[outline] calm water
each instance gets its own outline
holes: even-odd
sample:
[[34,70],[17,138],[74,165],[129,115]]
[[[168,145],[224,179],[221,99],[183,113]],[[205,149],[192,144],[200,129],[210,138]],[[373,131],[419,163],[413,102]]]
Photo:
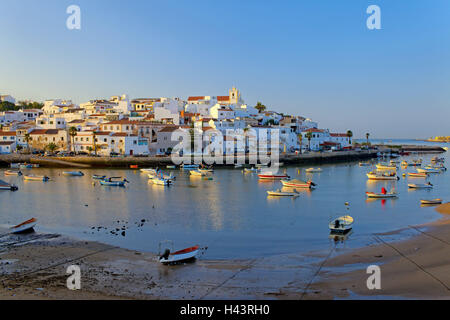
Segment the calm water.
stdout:
[[[100,241],[136,250],[157,252],[159,241],[168,239],[173,240],[177,249],[196,244],[210,247],[204,258],[217,259],[240,258],[295,252],[328,249],[332,242],[329,238],[328,222],[334,217],[346,213],[345,202],[350,202],[350,213],[355,219],[354,231],[345,245],[357,246],[364,245],[371,233],[390,231],[410,225],[431,221],[441,217],[433,208],[421,208],[419,200],[425,198],[450,198],[450,185],[449,172],[433,175],[429,179],[436,187],[430,191],[424,190],[408,191],[407,181],[421,182],[421,179],[402,179],[397,182],[368,182],[365,174],[372,168],[358,166],[358,162],[344,164],[320,165],[324,172],[310,176],[303,171],[312,165],[282,168],[293,178],[306,179],[310,177],[318,186],[316,190],[302,192],[299,198],[267,198],[266,191],[281,188],[281,182],[259,182],[256,174],[244,174],[238,169],[217,169],[213,175],[214,180],[210,181],[190,177],[187,171],[173,170],[178,179],[172,187],[157,186],[148,182],[147,175],[133,170],[83,170],[85,177],[67,177],[62,175],[62,169],[31,169],[33,174],[48,175],[52,180],[48,182],[28,182],[19,177],[4,177],[0,171],[0,179],[19,185],[19,192],[0,192],[0,224],[15,224],[34,216],[39,219],[38,231],[62,233],[84,239]],[[126,177],[131,183],[125,188],[108,187],[93,185],[92,174]],[[379,191],[383,186],[394,187],[401,196],[395,200],[366,201],[365,191]],[[127,225],[126,236],[110,234],[111,230]],[[433,155],[413,155],[403,159],[423,158],[425,165]],[[393,140],[392,143],[428,144],[422,142]],[[109,228],[98,231],[90,228],[99,226]],[[137,225],[142,219],[147,220],[143,227]],[[448,152],[439,156],[446,156],[448,165]]]

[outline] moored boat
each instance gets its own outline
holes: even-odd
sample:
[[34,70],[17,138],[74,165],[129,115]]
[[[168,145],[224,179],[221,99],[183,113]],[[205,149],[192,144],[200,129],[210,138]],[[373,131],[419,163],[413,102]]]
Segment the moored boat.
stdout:
[[17,191],[18,189],[18,187],[14,185],[8,183],[4,181],[0,180],[0,190]]
[[171,264],[185,262],[192,260],[195,260],[199,251],[199,247],[198,245],[193,247],[184,249],[170,254],[170,250],[168,249],[161,255],[159,259],[160,263],[165,264]]
[[429,189],[433,188],[433,185],[429,182],[426,184],[408,184],[408,187],[412,189]]
[[103,176],[94,174],[92,177],[93,179],[98,180],[103,180],[107,177],[104,175]]
[[413,172],[411,173],[412,172],[408,173],[409,178],[410,177],[423,178],[427,178],[428,176],[428,174],[426,173]]
[[24,169],[29,169],[33,168],[33,165],[31,164],[21,164],[20,163],[19,168]]
[[423,168],[419,168],[417,169],[418,173],[441,173],[441,170],[435,169]]
[[348,216],[342,216],[333,220],[329,224],[330,231],[333,233],[345,233],[349,232],[352,228],[353,227],[354,219],[350,216],[346,215]]
[[[126,182],[128,182],[127,180],[122,178],[123,177],[109,177],[111,178],[106,178],[102,180],[100,180],[100,184],[104,186],[113,186],[124,187]],[[116,180],[118,179],[123,179],[121,180]]]
[[397,169],[398,168],[394,165],[380,164],[376,164],[376,168],[379,170],[383,170],[396,171]]
[[137,169],[140,167],[137,165],[130,165],[130,169]]
[[172,184],[173,182],[173,181],[169,179],[165,179],[160,177],[154,177],[150,179],[153,184],[167,186]]
[[399,180],[400,178],[393,172],[387,172],[381,173],[372,171],[367,174],[368,179],[371,180]]
[[199,167],[199,165],[195,164],[182,164],[180,167],[183,169],[187,170],[198,169]]
[[287,179],[291,178],[286,174],[277,174],[272,172],[266,171],[268,172],[262,172],[259,174],[258,175],[259,179],[266,180],[274,180]]
[[394,192],[384,193],[386,194],[382,193],[366,192],[367,197],[370,198],[380,198],[378,199],[387,198],[394,198],[398,197],[398,194]]
[[311,181],[307,181],[307,182],[295,179],[291,179],[293,180],[281,180],[281,182],[284,187],[295,188],[306,188],[310,189],[315,187],[316,185],[315,183]]
[[420,200],[421,202],[421,204],[431,205],[435,205],[442,204],[443,200],[441,199],[434,199],[432,200]]
[[72,176],[84,176],[84,174],[80,171],[65,171],[64,170],[63,175]]
[[46,176],[30,175],[24,175],[24,180],[31,181],[45,181],[43,182],[50,180],[50,178]]
[[197,169],[195,170],[191,170],[190,173],[191,176],[206,176],[210,174],[210,173],[211,172],[207,171],[201,169]]
[[251,168],[244,168],[244,170],[242,170],[246,173],[248,173],[259,172],[257,173],[261,172],[261,170],[253,167]]
[[12,234],[17,234],[29,231],[35,227],[37,223],[37,219],[33,218],[31,219],[26,221],[20,224],[10,228]]
[[4,170],[4,175],[7,176],[21,176],[22,174],[22,172],[20,171],[10,170],[6,170],[5,172]]
[[284,197],[282,196],[287,196],[291,197],[292,196],[294,197],[299,196],[299,192],[297,192],[294,188],[293,192],[289,192],[283,191],[279,189],[275,191],[267,191],[267,194],[270,196],[279,196]]
[[359,165],[360,167],[371,166],[371,163],[367,162],[359,162]]
[[304,170],[308,173],[319,173],[323,171],[321,168],[311,168]]

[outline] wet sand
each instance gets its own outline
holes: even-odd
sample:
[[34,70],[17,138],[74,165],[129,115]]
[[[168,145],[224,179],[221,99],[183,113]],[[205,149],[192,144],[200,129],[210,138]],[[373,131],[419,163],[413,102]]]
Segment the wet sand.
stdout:
[[[250,260],[208,260],[201,258],[194,263],[175,266],[164,266],[158,263],[156,254],[137,252],[94,242],[80,241],[57,235],[32,234],[17,236],[1,236],[6,230],[0,230],[0,299],[216,299],[282,299],[415,298],[450,299],[450,219],[444,218],[426,226],[413,226],[394,232],[375,235],[368,238],[366,247],[354,250],[330,250],[308,254],[289,254]],[[66,288],[67,267],[74,264],[81,266],[81,290],[73,291]],[[367,278],[366,267],[374,264],[381,267],[381,290],[368,290],[366,284]],[[414,236],[404,241],[393,242],[395,234],[406,233]],[[439,212],[449,212],[450,205],[438,206]]]

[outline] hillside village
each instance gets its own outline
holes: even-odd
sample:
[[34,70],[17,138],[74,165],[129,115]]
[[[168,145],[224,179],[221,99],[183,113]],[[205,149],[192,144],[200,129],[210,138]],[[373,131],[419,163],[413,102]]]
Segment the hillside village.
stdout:
[[[216,130],[222,133],[224,141],[234,140],[228,136],[230,130],[241,130],[237,132],[255,132],[258,140],[262,131],[279,130],[279,148],[281,153],[297,153],[309,150],[315,151],[324,150],[339,150],[351,148],[351,133],[333,133],[328,129],[318,129],[318,123],[298,115],[287,115],[268,109],[260,103],[255,107],[247,105],[242,98],[240,91],[233,87],[226,96],[190,96],[185,100],[178,98],[145,98],[131,99],[126,95],[112,97],[108,99],[97,99],[76,105],[71,100],[55,99],[45,101],[41,109],[25,109],[4,111],[0,112],[0,153],[4,154],[17,152],[42,151],[83,154],[94,154],[102,156],[119,155],[129,156],[168,155],[179,141],[172,141],[171,134],[177,130],[204,134],[211,130]],[[11,105],[16,105],[16,101],[11,95],[0,95],[0,102],[7,102]],[[236,147],[228,148],[224,145],[224,153],[236,151]]]

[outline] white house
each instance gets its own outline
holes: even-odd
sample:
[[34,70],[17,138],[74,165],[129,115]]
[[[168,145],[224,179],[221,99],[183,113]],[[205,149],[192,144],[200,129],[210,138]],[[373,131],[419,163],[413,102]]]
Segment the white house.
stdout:
[[15,151],[16,147],[16,142],[12,141],[0,141],[0,154],[9,154]]
[[54,114],[48,114],[46,115],[42,115],[36,119],[36,125],[38,128],[45,129],[65,129],[67,125],[67,123],[65,119]]

